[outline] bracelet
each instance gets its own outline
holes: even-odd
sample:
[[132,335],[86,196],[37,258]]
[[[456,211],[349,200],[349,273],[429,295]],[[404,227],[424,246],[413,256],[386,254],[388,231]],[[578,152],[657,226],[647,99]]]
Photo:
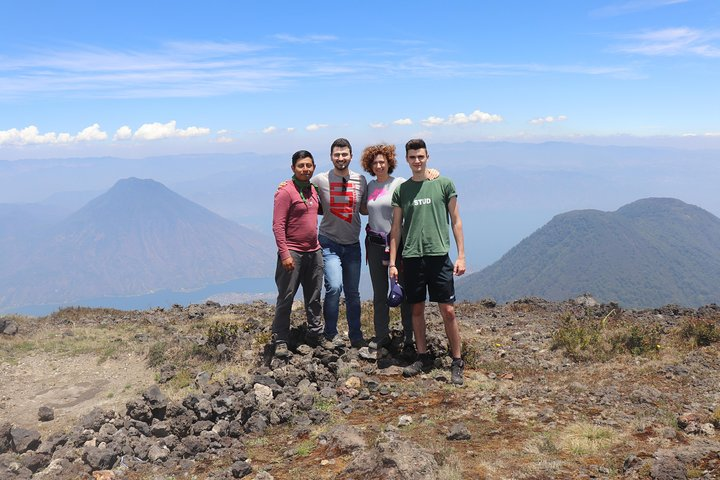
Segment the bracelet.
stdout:
[[396,265],[392,264],[388,265],[388,268],[397,268]]

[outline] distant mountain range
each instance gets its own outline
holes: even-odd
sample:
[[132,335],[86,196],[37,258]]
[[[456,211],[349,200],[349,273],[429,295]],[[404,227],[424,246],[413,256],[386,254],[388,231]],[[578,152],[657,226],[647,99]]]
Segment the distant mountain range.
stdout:
[[457,283],[458,298],[472,300],[490,297],[502,302],[528,296],[537,296],[550,300],[564,300],[587,292],[605,302],[615,301],[626,307],[651,307],[673,304],[693,307],[720,302],[720,219],[701,208],[670,198],[647,198],[626,205],[614,212],[604,212],[596,210],[578,210],[558,215],[548,223],[507,252],[499,261]]
[[60,221],[52,210],[40,211],[39,206],[5,205],[0,210],[3,227],[0,231],[0,244],[5,250],[0,256],[0,309],[25,305],[64,303],[86,298],[105,296],[141,295],[160,290],[182,290],[195,289],[240,278],[268,277],[273,275],[276,255],[272,238],[236,224],[175,193],[156,181],[128,178],[117,182],[111,189]]
[[[430,165],[452,179],[457,187],[466,240],[467,268],[477,271],[495,262],[512,247],[552,219],[557,213],[578,209],[614,210],[639,198],[658,197],[680,198],[720,216],[720,196],[715,193],[720,172],[720,149],[711,150],[640,146],[604,146],[563,142],[489,142],[429,143]],[[270,236],[273,195],[276,185],[290,176],[291,151],[279,149],[276,154],[260,155],[248,152],[231,154],[211,153],[161,156],[142,158],[100,157],[0,160],[0,203],[39,203],[63,208],[70,213],[110,188],[120,178],[152,178],[179,194],[232,221]],[[331,169],[328,145],[297,146],[314,152],[318,173]],[[361,172],[360,153],[364,145],[361,140],[351,138],[356,154],[349,168]],[[408,177],[411,171],[401,158],[393,175]]]

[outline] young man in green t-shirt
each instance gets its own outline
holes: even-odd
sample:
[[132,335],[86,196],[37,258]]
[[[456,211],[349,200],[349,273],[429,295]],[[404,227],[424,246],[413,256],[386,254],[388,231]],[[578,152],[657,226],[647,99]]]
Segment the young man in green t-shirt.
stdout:
[[[453,276],[465,274],[464,240],[455,187],[451,180],[443,176],[431,181],[426,178],[427,163],[429,159],[425,142],[421,139],[413,139],[406,143],[406,159],[413,173],[412,178],[401,184],[395,191],[392,198],[393,220],[390,238],[390,257],[389,276],[397,281],[398,273],[396,263],[398,247],[402,238],[402,265],[404,272],[404,289],[407,303],[412,304],[412,319],[418,357],[415,362],[403,370],[404,376],[413,376],[429,369],[433,362],[427,351],[426,337],[425,302],[428,291],[430,301],[437,302],[442,317],[452,356],[451,377],[452,382],[459,385],[463,384],[464,363],[461,357],[461,341],[454,309],[455,296]],[[449,257],[450,242],[448,226],[452,228],[458,255],[454,265]]]

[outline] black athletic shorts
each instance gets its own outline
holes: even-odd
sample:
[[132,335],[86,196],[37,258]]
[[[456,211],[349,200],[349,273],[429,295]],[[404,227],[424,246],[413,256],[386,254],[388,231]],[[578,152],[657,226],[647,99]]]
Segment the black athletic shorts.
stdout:
[[455,303],[454,281],[453,277],[454,265],[447,254],[442,256],[406,257],[402,258],[404,273],[404,286],[405,295],[407,303],[418,303],[426,301],[426,292],[429,292],[429,298],[431,302],[444,303]]

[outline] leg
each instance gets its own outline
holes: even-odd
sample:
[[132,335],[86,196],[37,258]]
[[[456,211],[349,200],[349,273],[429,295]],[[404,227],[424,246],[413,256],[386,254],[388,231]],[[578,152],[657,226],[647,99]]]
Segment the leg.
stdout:
[[301,257],[296,252],[290,251],[296,264],[296,268],[290,272],[286,271],[283,267],[279,257],[277,263],[275,277],[276,284],[278,288],[278,294],[274,318],[272,328],[273,337],[275,341],[288,342],[290,326],[290,316],[293,300],[299,286],[299,277]]
[[[425,257],[404,257],[402,261],[402,276],[400,277],[405,291],[405,302],[410,314],[405,314],[410,320],[415,337],[417,353],[427,353],[425,321],[424,312],[427,292],[426,267]],[[408,324],[404,323],[405,336],[412,338],[412,334],[405,330]]]
[[355,342],[363,340],[363,335],[361,330],[360,313],[360,301],[359,286],[361,271],[361,251],[359,242],[355,244],[343,246],[342,263],[342,267],[343,287],[345,295],[346,305],[346,313],[350,338],[351,342]]
[[323,280],[323,263],[322,250],[303,254],[304,265],[301,277],[308,328],[308,333],[313,336],[320,336],[323,332],[323,325],[321,315],[321,292]]
[[331,339],[337,335],[337,325],[339,309],[339,299],[343,288],[342,279],[342,268],[337,244],[324,236],[319,236],[320,242],[322,249],[324,277],[325,295],[323,307],[323,314],[325,323],[324,332],[325,337]]
[[457,359],[461,357],[461,338],[459,332],[459,327],[456,318],[453,304],[445,303],[438,304],[440,313],[443,319],[445,331],[449,342],[451,355],[453,359]]
[[453,273],[453,264],[447,254],[446,256],[428,257],[428,264],[431,275],[429,275],[428,288],[430,296],[430,300],[438,303],[453,358],[460,358],[461,350],[461,342],[459,332],[458,324],[456,320],[454,309],[455,295]]
[[388,336],[389,332],[389,307],[387,303],[387,298],[389,285],[388,276],[388,270],[387,266],[382,264],[384,253],[384,246],[366,242],[366,250],[367,254],[369,271],[373,289],[373,318],[375,337],[378,341]]
[[412,315],[413,329],[415,337],[417,353],[422,354],[427,353],[426,334],[426,325],[424,313],[425,309],[425,302],[421,302],[412,304]]
[[[400,306],[401,314],[401,320],[404,336],[405,344],[410,345],[413,341],[413,330],[412,309],[412,305],[405,300]],[[401,285],[405,285],[405,272],[401,265],[398,276],[398,280]]]
[[412,304],[413,318],[413,323],[417,349],[417,356],[415,361],[410,365],[403,369],[403,376],[410,377],[417,375],[432,368],[433,362],[427,351],[426,336],[426,324],[424,315],[425,305],[425,301]]

